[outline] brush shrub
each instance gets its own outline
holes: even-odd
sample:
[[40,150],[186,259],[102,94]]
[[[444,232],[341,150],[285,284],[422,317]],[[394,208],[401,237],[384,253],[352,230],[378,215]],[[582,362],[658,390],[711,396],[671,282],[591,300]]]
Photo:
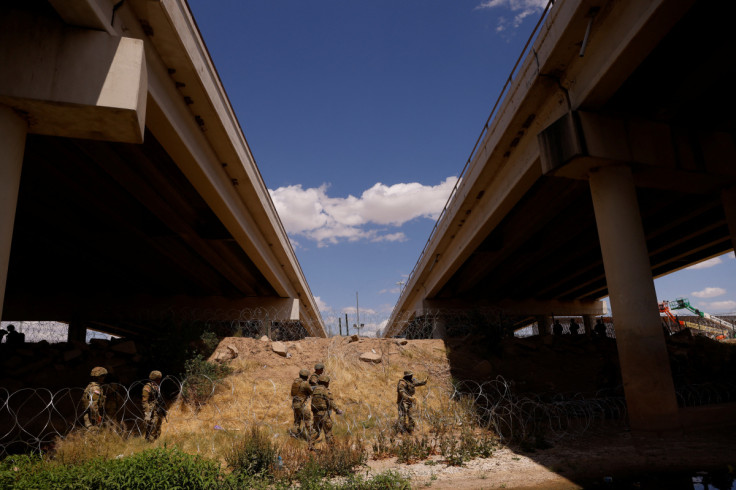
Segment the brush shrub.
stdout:
[[265,432],[256,426],[253,426],[249,433],[235,441],[231,449],[225,456],[225,461],[235,474],[242,476],[256,476],[266,479],[272,479],[274,475],[275,466],[278,459],[278,449]]
[[397,458],[397,463],[413,464],[415,462],[427,459],[434,451],[433,446],[427,436],[419,438],[406,438],[402,439],[395,449]]
[[217,462],[197,456],[193,456],[176,449],[157,448],[144,451],[125,458],[107,460],[97,459],[76,465],[60,464],[44,460],[39,456],[9,456],[0,463],[0,487],[16,489],[98,489],[102,488],[129,489],[183,488],[192,489],[220,489],[225,479]]
[[232,367],[208,361],[200,354],[198,354],[185,362],[185,371],[184,376],[185,380],[182,385],[182,395],[184,400],[189,403],[199,406],[205,404],[214,394],[215,388],[218,382],[222,380],[232,372]]

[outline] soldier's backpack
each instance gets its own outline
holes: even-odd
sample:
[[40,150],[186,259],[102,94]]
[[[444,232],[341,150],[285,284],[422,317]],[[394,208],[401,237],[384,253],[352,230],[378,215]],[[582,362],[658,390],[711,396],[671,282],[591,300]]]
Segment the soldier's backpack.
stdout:
[[312,395],[312,410],[323,411],[328,410],[329,406],[328,405],[328,401],[327,394],[322,392],[321,390],[315,390]]
[[293,397],[298,395],[301,384],[304,380],[303,380],[299,377],[294,380],[291,387],[291,396]]

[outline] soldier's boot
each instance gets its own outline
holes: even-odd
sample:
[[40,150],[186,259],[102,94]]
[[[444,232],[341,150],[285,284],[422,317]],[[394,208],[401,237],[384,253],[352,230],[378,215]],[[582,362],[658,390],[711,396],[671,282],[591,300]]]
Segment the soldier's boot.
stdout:
[[300,428],[296,425],[294,425],[294,426],[286,430],[290,437],[297,438],[297,439],[301,436],[301,432]]
[[415,428],[415,422],[413,418],[414,417],[409,416],[407,421],[406,428],[407,433],[412,434]]

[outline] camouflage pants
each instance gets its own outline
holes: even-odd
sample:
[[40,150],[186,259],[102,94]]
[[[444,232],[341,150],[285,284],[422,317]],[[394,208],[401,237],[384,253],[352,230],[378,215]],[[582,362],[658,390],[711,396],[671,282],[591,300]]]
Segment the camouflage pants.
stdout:
[[301,437],[310,438],[312,431],[312,419],[311,412],[305,403],[300,406],[293,405],[292,407],[294,415],[294,424],[291,433],[296,437],[303,436]]
[[415,426],[415,422],[414,418],[415,412],[413,407],[413,403],[406,401],[402,401],[397,404],[398,414],[398,429],[402,431],[412,432]]
[[324,432],[326,442],[330,445],[334,443],[334,440],[332,432],[333,423],[331,419],[329,411],[313,411],[314,429],[311,441],[314,442],[319,438],[321,432]]
[[160,436],[161,432],[161,427],[163,419],[159,413],[155,409],[151,414],[149,419],[144,421],[145,425],[145,437],[147,441],[154,441]]

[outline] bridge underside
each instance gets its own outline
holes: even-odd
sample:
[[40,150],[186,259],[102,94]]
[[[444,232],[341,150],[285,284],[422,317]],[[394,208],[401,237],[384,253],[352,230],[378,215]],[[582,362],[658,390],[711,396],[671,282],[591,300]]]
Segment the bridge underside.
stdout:
[[72,321],[90,319],[112,323],[125,318],[128,330],[132,319],[145,324],[140,310],[208,307],[235,308],[259,304],[278,304],[276,293],[152,135],[148,131],[142,145],[28,135],[17,207],[3,316],[12,319]]
[[[498,305],[510,302],[550,305],[594,301],[609,295],[589,180],[592,167],[624,163],[631,168],[653,277],[658,277],[734,249],[721,191],[736,183],[736,121],[733,116],[736,105],[736,93],[730,88],[736,68],[732,53],[736,42],[723,34],[729,30],[725,20],[715,21],[706,7],[697,3],[603,104],[584,103],[541,133],[540,146],[544,137],[557,147],[533,161],[525,189],[514,205],[496,225],[483,224],[490,229],[450,276],[425,299],[425,306],[436,307],[443,304]],[[470,223],[473,217],[469,209],[457,229]],[[537,311],[532,306],[528,314],[555,314],[555,310]],[[583,129],[566,129],[566,118]],[[512,142],[504,156],[512,158],[515,150]]]
[[[480,245],[440,291],[434,299],[463,298],[467,301],[500,302],[507,299],[520,300],[531,298],[538,300],[591,301],[608,295],[608,291],[589,185],[586,181],[554,177],[542,177],[519,203]],[[645,189],[637,194],[641,211],[653,275],[662,275],[699,261],[728,251],[733,247],[719,193],[692,194],[683,189]]]
[[0,78],[0,267],[0,319],[11,321],[57,321],[70,323],[70,339],[84,340],[85,327],[122,335],[151,335],[166,314],[194,320],[241,321],[249,325],[276,322],[283,328],[295,327],[312,335],[324,335],[324,326],[309,288],[209,56],[185,2],[77,2],[14,1],[0,7],[0,62],[6,75]]

